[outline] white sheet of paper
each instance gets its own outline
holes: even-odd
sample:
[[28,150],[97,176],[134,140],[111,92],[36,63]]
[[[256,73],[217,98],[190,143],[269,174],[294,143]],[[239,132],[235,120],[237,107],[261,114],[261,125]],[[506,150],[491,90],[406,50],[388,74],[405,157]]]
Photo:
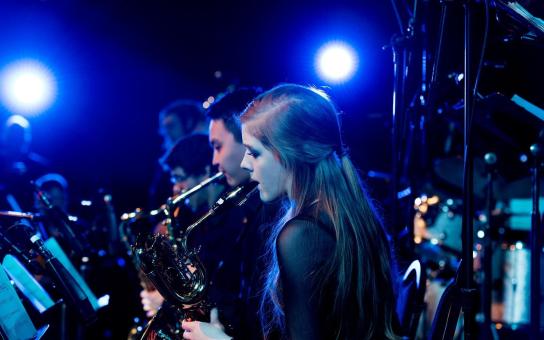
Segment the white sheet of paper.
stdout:
[[23,305],[18,296],[14,287],[13,287],[3,266],[0,265],[0,326],[9,340],[25,340],[35,338],[36,330],[30,318],[26,312]]
[[18,259],[13,256],[8,254],[4,258],[2,265],[19,290],[20,290],[39,312],[42,313],[46,310],[54,305],[54,301],[44,289],[28,271]]
[[67,270],[73,277],[80,286],[86,296],[89,300],[95,311],[99,309],[98,300],[84,280],[83,278],[76,269],[58,243],[54,238],[49,238],[44,244],[47,249],[52,253]]

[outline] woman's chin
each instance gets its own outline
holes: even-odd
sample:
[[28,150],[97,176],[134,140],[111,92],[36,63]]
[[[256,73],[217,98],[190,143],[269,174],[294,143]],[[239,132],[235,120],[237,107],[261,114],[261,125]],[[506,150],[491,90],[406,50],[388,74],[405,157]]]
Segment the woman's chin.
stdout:
[[269,196],[265,193],[267,192],[263,192],[261,188],[261,186],[260,184],[258,185],[259,195],[262,202],[268,202],[270,201]]
[[273,201],[277,199],[279,197],[276,195],[272,195],[269,193],[262,190],[260,185],[260,183],[258,187],[259,191],[259,195],[262,202],[268,203]]

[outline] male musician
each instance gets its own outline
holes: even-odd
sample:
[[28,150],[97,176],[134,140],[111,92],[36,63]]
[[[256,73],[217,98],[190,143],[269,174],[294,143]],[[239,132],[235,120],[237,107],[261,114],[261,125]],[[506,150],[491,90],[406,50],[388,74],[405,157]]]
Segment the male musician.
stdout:
[[[208,143],[208,138],[206,134],[198,133],[181,138],[164,156],[161,160],[163,167],[169,170],[172,186],[173,195],[178,195],[210,177],[212,169],[211,161],[212,151]],[[180,224],[184,226],[188,225],[197,217],[206,212],[217,199],[223,189],[222,185],[209,185],[194,194],[185,202],[180,202],[177,215]],[[142,304],[147,316],[153,316],[163,303],[164,299],[157,291],[143,290],[140,295]],[[210,242],[210,238],[204,233],[210,225],[204,225],[201,230],[197,230],[192,236],[190,245],[197,247]],[[216,249],[212,247],[199,255],[207,268],[216,265],[218,254]],[[157,231],[167,233],[165,226],[161,225]]]
[[207,114],[210,119],[209,132],[209,137],[210,143],[213,149],[213,165],[218,167],[218,169],[224,173],[229,186],[233,187],[249,180],[249,172],[241,168],[240,164],[245,152],[245,148],[242,143],[241,131],[238,116],[248,103],[253,99],[258,92],[252,89],[240,89],[221,98],[212,105]]
[[[173,194],[178,195],[191,188],[208,178],[212,175],[212,166],[210,160],[212,151],[208,143],[208,134],[196,133],[183,138],[176,143],[165,155],[161,161],[163,167],[169,170],[172,187]],[[189,204],[194,212],[205,212],[215,201],[220,191],[221,187],[215,186],[209,186],[192,195],[189,199]]]
[[52,206],[46,206],[45,202],[41,199],[39,195],[35,195],[34,200],[34,208],[41,218],[37,224],[42,237],[45,239],[52,237],[56,239],[66,253],[77,263],[83,255],[89,255],[91,246],[88,241],[89,232],[90,232],[88,225],[80,219],[69,217],[68,212],[69,205],[68,184],[66,180],[62,175],[55,173],[48,173],[35,180],[35,184],[41,195]]
[[33,190],[30,181],[46,173],[50,166],[49,161],[40,155],[33,152],[31,147],[32,141],[32,134],[30,122],[25,117],[18,115],[12,115],[5,122],[1,128],[0,135],[0,209],[6,210],[25,211],[29,211],[32,206],[32,196]]
[[[162,147],[165,152],[164,158],[168,152],[178,140],[193,133],[207,133],[207,121],[201,104],[196,101],[183,99],[175,101],[166,106],[159,114],[159,133],[163,141]],[[168,187],[168,177],[162,165],[165,163],[158,161],[162,164],[156,164],[155,174],[149,192],[149,205],[154,208],[163,203],[170,194]]]
[[[255,194],[246,205],[230,214],[239,214],[240,220],[240,227],[236,243],[232,245],[232,249],[225,260],[225,267],[231,268],[227,273],[237,270],[240,278],[238,299],[230,302],[230,308],[219,309],[219,316],[212,312],[211,323],[197,322],[184,322],[184,329],[190,329],[195,337],[201,336],[216,339],[229,339],[232,335],[237,339],[256,339],[263,338],[258,317],[259,293],[261,286],[259,280],[261,271],[259,258],[263,255],[264,236],[262,225],[272,220],[276,211],[275,206],[264,206]],[[232,187],[249,182],[249,173],[239,166],[246,150],[242,143],[241,132],[238,116],[260,91],[252,88],[242,88],[226,94],[212,105],[207,114],[210,119],[209,135],[210,143],[213,148],[213,165],[225,174],[228,185]],[[216,280],[228,280],[220,269],[216,275]],[[228,326],[225,334],[221,327],[228,324],[232,325],[231,330]],[[216,299],[215,292],[211,292],[211,297]],[[228,306],[228,301],[223,301],[223,306]]]

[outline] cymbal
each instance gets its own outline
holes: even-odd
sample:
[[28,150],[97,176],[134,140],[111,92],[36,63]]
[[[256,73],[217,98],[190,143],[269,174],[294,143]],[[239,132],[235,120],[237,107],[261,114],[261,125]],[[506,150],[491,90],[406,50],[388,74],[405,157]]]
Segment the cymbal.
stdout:
[[[433,169],[435,174],[440,180],[453,187],[462,190],[463,184],[464,163],[462,158],[458,157],[452,157],[448,158],[438,159],[434,160]],[[485,197],[487,182],[487,177],[484,160],[476,157],[473,164],[473,191],[476,197]],[[504,186],[505,182],[501,176],[496,174],[494,178],[494,184],[493,188],[495,193],[501,191]]]
[[[499,192],[498,196],[503,199],[522,198],[532,198],[532,179],[529,175],[529,177],[525,177],[509,183]],[[540,184],[541,192],[544,192],[544,179],[541,179]]]

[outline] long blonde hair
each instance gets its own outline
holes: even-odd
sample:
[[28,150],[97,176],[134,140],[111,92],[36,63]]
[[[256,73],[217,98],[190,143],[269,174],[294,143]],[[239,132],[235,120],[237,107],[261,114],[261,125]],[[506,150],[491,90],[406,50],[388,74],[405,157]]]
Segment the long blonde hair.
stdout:
[[336,240],[336,247],[326,268],[322,271],[320,287],[324,287],[325,282],[337,282],[332,309],[336,338],[369,338],[378,337],[395,338],[392,323],[395,307],[393,263],[388,237],[376,212],[365,192],[357,172],[343,147],[337,110],[325,94],[315,89],[293,84],[284,84],[276,87],[262,94],[251,103],[241,116],[241,120],[248,132],[258,139],[267,148],[277,155],[281,163],[292,175],[291,200],[282,219],[278,223],[269,242],[270,262],[262,306],[263,325],[266,333],[275,327],[283,327],[283,315],[277,282],[279,272],[275,246],[275,241],[286,221],[298,215],[315,203],[315,210],[325,214],[332,225]]

